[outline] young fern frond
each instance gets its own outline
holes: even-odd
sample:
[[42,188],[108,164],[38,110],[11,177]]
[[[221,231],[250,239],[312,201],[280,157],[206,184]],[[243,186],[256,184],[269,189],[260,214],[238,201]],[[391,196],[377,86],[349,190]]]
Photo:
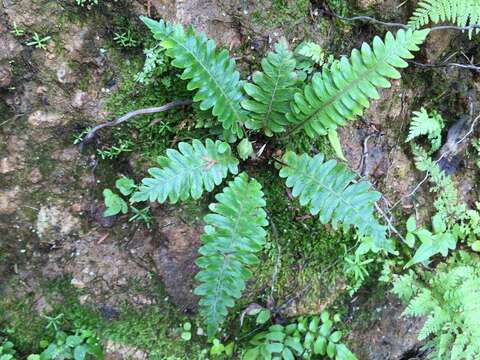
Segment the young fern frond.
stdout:
[[255,179],[250,180],[247,174],[242,173],[229,183],[222,193],[215,196],[218,202],[210,205],[211,213],[205,216],[205,230],[201,238],[203,245],[198,252],[202,255],[195,261],[201,270],[195,277],[201,283],[195,290],[195,294],[201,296],[200,305],[200,311],[207,322],[208,335],[211,339],[228,313],[228,308],[233,306],[236,299],[240,298],[241,294],[245,287],[245,282],[252,276],[247,266],[257,263],[256,253],[261,250],[265,242],[266,232],[263,228],[268,225],[265,212],[262,207],[266,205],[260,184]]
[[257,72],[253,74],[253,83],[245,83],[244,88],[250,98],[242,101],[242,106],[250,112],[250,118],[246,124],[247,128],[252,129],[262,129],[268,137],[274,133],[283,132],[288,122],[284,114],[290,111],[290,104],[296,91],[297,75],[295,71],[296,62],[291,51],[288,48],[288,43],[284,39],[275,45],[275,52],[269,52],[265,58],[261,62],[263,72]]
[[151,167],[148,171],[151,177],[143,179],[138,191],[133,194],[131,201],[136,202],[149,200],[163,203],[168,199],[173,204],[190,198],[199,199],[205,189],[209,193],[216,185],[220,185],[228,173],[237,174],[239,161],[232,155],[231,147],[226,142],[207,140],[204,144],[195,139],[192,144],[181,142],[178,146],[178,150],[166,149],[166,156],[157,157],[161,168]]
[[360,50],[356,49],[352,51],[350,59],[344,57],[328,66],[324,66],[321,72],[317,73],[313,76],[311,84],[307,85],[302,93],[296,93],[292,105],[293,111],[287,115],[289,121],[296,124],[294,129],[304,128],[305,132],[311,137],[318,135],[325,135],[329,129],[334,129],[340,125],[345,125],[347,121],[363,114],[363,109],[370,107],[369,99],[380,99],[376,88],[386,88],[391,86],[389,79],[400,79],[400,73],[394,68],[404,68],[409,65],[402,59],[409,59],[413,58],[411,51],[419,51],[418,45],[424,42],[429,30],[414,31],[401,29],[397,33],[395,38],[389,31],[385,37],[385,42],[378,37],[374,38],[372,47],[364,42]]
[[[462,27],[476,25],[480,25],[480,2],[477,0],[421,0],[407,24],[413,28],[418,29],[428,24],[429,23],[450,22]],[[473,29],[468,31],[470,38],[474,30]],[[478,33],[479,29],[474,31]]]
[[344,164],[331,160],[324,162],[323,153],[312,157],[305,154],[299,156],[292,152],[287,152],[283,159],[284,165],[280,171],[280,177],[286,178],[287,187],[292,188],[292,195],[299,198],[300,205],[307,206],[312,215],[319,215],[320,221],[324,224],[329,223],[336,229],[341,222],[345,228],[352,225],[357,229],[360,235],[372,238],[373,242],[372,251],[382,250],[393,253],[395,251],[392,241],[386,237],[386,227],[380,224],[374,216],[373,208],[374,204],[380,197],[380,193],[371,190],[371,185],[364,181],[354,183],[355,174],[349,171]]
[[179,24],[173,26],[161,20],[157,22],[146,17],[141,17],[142,21],[151,29],[155,38],[161,41],[161,46],[166,49],[166,55],[173,59],[171,64],[176,67],[185,69],[180,77],[185,80],[190,80],[187,86],[188,90],[198,90],[192,100],[200,103],[200,107],[203,111],[212,108],[213,115],[217,117],[228,134],[235,135],[239,137],[243,136],[242,124],[246,121],[246,112],[241,108],[240,103],[243,98],[242,89],[242,82],[234,60],[229,57],[227,50],[218,51],[214,41],[208,38],[202,33],[198,36],[194,31],[193,27],[189,26],[186,30]]
[[426,320],[418,336],[419,340],[429,339],[424,348],[430,350],[427,359],[447,359],[458,360],[480,358],[480,300],[480,264],[478,256],[460,250],[450,257],[447,262],[439,265],[433,270],[416,274],[412,271],[401,277],[395,282],[393,292],[400,296],[403,302],[408,304],[403,314],[410,316],[425,316]]
[[430,114],[422,107],[420,111],[414,111],[412,120],[410,124],[409,134],[405,142],[409,142],[414,139],[422,135],[427,135],[432,144],[431,153],[439,149],[441,145],[441,132],[443,128],[444,124],[442,117],[438,113],[434,112]]

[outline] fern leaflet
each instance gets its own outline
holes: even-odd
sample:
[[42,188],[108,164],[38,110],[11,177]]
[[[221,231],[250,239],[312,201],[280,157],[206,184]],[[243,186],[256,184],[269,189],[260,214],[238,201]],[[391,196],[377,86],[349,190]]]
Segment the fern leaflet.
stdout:
[[201,237],[203,244],[199,251],[201,257],[195,262],[202,269],[195,277],[201,283],[195,290],[195,294],[201,296],[200,305],[202,314],[207,320],[207,331],[210,338],[214,335],[228,313],[228,308],[234,306],[234,300],[240,298],[247,279],[251,277],[251,272],[247,269],[248,265],[255,264],[258,260],[255,254],[264,246],[266,233],[263,228],[268,224],[265,211],[261,208],[266,205],[260,185],[256,180],[249,180],[247,174],[242,173],[229,183],[222,193],[215,196],[218,202],[210,205],[211,213],[205,216],[204,220],[206,225],[204,233]]
[[151,29],[155,38],[161,41],[161,46],[166,49],[166,55],[173,58],[172,65],[176,67],[185,69],[180,77],[185,80],[190,80],[187,86],[188,90],[198,90],[192,100],[200,103],[200,107],[203,111],[212,108],[212,114],[219,119],[227,133],[241,137],[243,136],[242,125],[246,120],[246,114],[239,104],[243,98],[242,90],[242,84],[239,73],[236,69],[235,61],[229,57],[227,50],[218,51],[214,41],[206,37],[203,33],[197,36],[190,25],[186,30],[179,24],[173,26],[161,20],[157,22],[146,17],[141,17],[142,21]]
[[211,192],[215,186],[220,184],[229,172],[235,175],[238,171],[238,161],[232,154],[230,146],[224,142],[207,139],[205,144],[195,139],[192,144],[181,142],[178,146],[178,150],[167,149],[166,156],[157,157],[161,168],[151,168],[147,171],[152,177],[143,179],[138,191],[133,194],[131,201],[136,202],[148,200],[163,203],[168,199],[173,205],[179,200],[183,201],[189,198],[199,199],[204,190]]
[[263,129],[267,136],[271,136],[275,133],[284,131],[288,122],[285,115],[290,109],[289,105],[293,98],[296,89],[297,75],[295,71],[296,62],[290,50],[289,52],[287,43],[284,39],[275,45],[275,52],[270,52],[261,62],[263,72],[256,72],[253,76],[253,83],[246,83],[244,89],[251,98],[242,101],[242,106],[251,113],[250,118],[245,125],[250,129]]
[[299,198],[300,205],[307,205],[312,215],[318,215],[322,224],[329,223],[336,229],[341,222],[346,227],[354,225],[361,236],[366,236],[373,239],[373,244],[370,248],[374,251],[382,250],[393,253],[394,249],[392,241],[385,236],[386,228],[377,221],[373,214],[374,203],[380,198],[380,193],[371,190],[371,185],[364,181],[353,183],[355,177],[354,173],[348,171],[345,165],[332,160],[325,162],[323,154],[319,154],[313,157],[304,154],[299,156],[292,152],[287,152],[283,159],[284,165],[280,172],[280,177],[286,178],[286,185],[292,189],[292,195]]
[[404,68],[409,65],[403,60],[413,58],[411,51],[419,50],[418,46],[425,40],[429,30],[415,31],[402,29],[397,32],[396,39],[389,31],[383,42],[378,36],[373,39],[373,46],[363,43],[361,50],[354,49],[351,54],[350,60],[344,57],[328,66],[324,66],[321,72],[315,74],[312,79],[312,83],[306,86],[303,92],[294,94],[293,111],[287,115],[289,121],[296,124],[296,129],[303,127],[306,133],[311,137],[318,135],[325,135],[329,129],[334,129],[339,125],[345,125],[347,121],[363,114],[363,109],[370,107],[369,99],[379,99],[379,95],[375,87],[386,88],[390,86],[390,79],[400,79],[400,73],[394,68]]
[[[418,29],[426,25],[431,22],[435,23],[444,22],[452,22],[461,27],[479,25],[480,23],[480,2],[477,0],[421,0],[413,14],[408,21],[408,25],[416,29]],[[473,29],[469,31],[469,36],[471,37]],[[480,29],[476,29],[477,34]]]
[[409,130],[409,134],[406,140],[408,142],[422,135],[427,135],[432,144],[431,153],[439,149],[441,145],[441,132],[444,126],[444,122],[442,118],[439,114],[434,111],[430,114],[422,107],[420,111],[414,111],[413,114],[414,115],[411,122]]

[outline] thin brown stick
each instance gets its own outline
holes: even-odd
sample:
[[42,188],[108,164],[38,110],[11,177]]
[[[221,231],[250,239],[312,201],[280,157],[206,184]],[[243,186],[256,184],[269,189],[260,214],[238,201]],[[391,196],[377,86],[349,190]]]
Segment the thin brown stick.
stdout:
[[480,72],[480,66],[478,66],[471,64],[470,65],[457,63],[451,63],[431,64],[427,64],[414,61],[406,61],[414,65],[425,68],[431,68],[452,67],[456,67],[468,69]]
[[133,117],[140,115],[150,114],[167,111],[176,107],[188,105],[192,104],[194,102],[191,100],[177,100],[158,107],[144,108],[129,112],[113,121],[108,122],[95,126],[85,137],[80,143],[80,147],[89,142],[93,139],[97,131],[103,128],[116,126],[124,122]]
[[[385,26],[390,27],[394,27],[407,29],[412,27],[402,23],[389,22],[385,22],[369,16],[357,16],[350,18],[344,17],[337,14],[331,11],[324,11],[325,14],[332,16],[339,19],[343,21],[351,22],[356,21],[362,21]],[[480,29],[480,25],[461,26],[449,25],[440,25],[438,26],[434,26],[430,28],[429,27],[430,31],[449,30],[455,30],[464,31],[469,30]]]

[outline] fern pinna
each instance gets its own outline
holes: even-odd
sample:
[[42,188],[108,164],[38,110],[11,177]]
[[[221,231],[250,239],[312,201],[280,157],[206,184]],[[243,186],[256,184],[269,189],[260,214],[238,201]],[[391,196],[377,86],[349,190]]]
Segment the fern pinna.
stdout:
[[192,100],[199,102],[202,110],[212,109],[212,114],[218,118],[227,134],[239,137],[243,136],[242,124],[246,121],[246,112],[241,108],[240,103],[243,98],[242,85],[235,61],[229,57],[227,50],[218,51],[214,41],[206,38],[205,34],[197,35],[191,25],[185,30],[180,24],[173,26],[161,20],[157,22],[146,17],[141,17],[142,21],[150,28],[156,39],[161,41],[161,46],[166,49],[166,55],[173,58],[171,64],[176,67],[185,69],[180,77],[185,80],[190,80],[187,86],[187,90],[198,90]]
[[331,160],[324,162],[324,154],[319,154],[313,157],[304,154],[300,156],[292,152],[287,152],[283,159],[284,165],[280,171],[280,177],[286,178],[286,185],[292,189],[292,195],[299,198],[300,205],[307,206],[312,215],[319,215],[320,221],[324,224],[329,223],[336,229],[341,222],[345,227],[353,224],[361,235],[371,237],[373,241],[371,250],[376,251],[383,250],[391,253],[395,252],[392,241],[386,237],[386,227],[379,224],[373,213],[373,205],[381,197],[380,193],[371,190],[371,185],[365,181],[353,183],[356,174],[347,170],[345,164]]
[[215,196],[218,202],[210,205],[211,214],[205,216],[205,230],[201,238],[203,245],[198,252],[202,255],[196,263],[202,269],[195,278],[201,283],[195,290],[195,294],[202,296],[200,302],[201,312],[207,322],[208,336],[212,337],[228,313],[228,308],[234,306],[234,300],[240,298],[246,281],[252,275],[247,266],[257,263],[256,253],[261,250],[265,242],[266,232],[263,228],[268,224],[264,210],[265,202],[260,184],[255,180],[249,179],[247,174],[242,173],[229,183],[222,193]]
[[369,99],[380,99],[376,88],[386,88],[390,86],[390,79],[400,79],[400,73],[394,68],[404,68],[409,65],[402,59],[409,59],[413,58],[411,51],[419,51],[418,45],[424,42],[429,30],[414,31],[401,29],[397,33],[395,38],[389,31],[383,42],[377,35],[374,39],[372,47],[366,43],[362,44],[361,50],[355,49],[351,52],[350,60],[344,57],[328,66],[324,66],[321,72],[317,73],[313,76],[311,84],[305,86],[303,92],[295,94],[292,110],[287,116],[290,121],[296,124],[296,129],[304,128],[306,133],[311,137],[318,135],[325,135],[329,129],[334,129],[340,125],[345,125],[347,121],[363,114],[363,110],[370,106]]
[[[413,14],[407,24],[413,28],[418,29],[426,25],[431,22],[435,23],[444,22],[452,22],[462,27],[480,25],[480,2],[477,0],[423,0],[419,2]],[[469,36],[471,37],[473,30],[472,28],[469,32]],[[478,33],[479,29],[474,31]]]
[[284,39],[275,45],[275,52],[271,52],[262,60],[261,64],[263,72],[255,72],[252,77],[253,83],[246,83],[244,87],[245,91],[251,98],[242,101],[242,106],[251,113],[246,125],[250,130],[262,129],[268,137],[276,133],[284,131],[288,122],[285,115],[290,109],[290,104],[296,91],[297,74],[295,71],[296,62],[291,51],[289,51],[287,42]]
[[139,190],[134,193],[131,199],[132,202],[143,201],[157,201],[163,204],[167,199],[172,203],[177,203],[179,199],[183,201],[189,198],[199,199],[204,190],[211,192],[215,185],[220,185],[229,172],[235,175],[238,171],[238,160],[233,156],[229,145],[224,142],[207,139],[204,144],[195,139],[191,144],[180,142],[177,150],[167,148],[166,155],[157,158],[161,168],[151,168],[147,171],[153,177],[143,179]]

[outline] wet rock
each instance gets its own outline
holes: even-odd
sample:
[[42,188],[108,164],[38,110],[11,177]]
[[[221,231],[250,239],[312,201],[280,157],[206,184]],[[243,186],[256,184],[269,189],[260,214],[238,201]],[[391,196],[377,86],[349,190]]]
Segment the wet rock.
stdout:
[[354,325],[348,336],[349,348],[356,354],[359,359],[380,360],[399,360],[404,358],[403,356],[411,351],[419,348],[422,344],[417,339],[418,333],[423,325],[424,320],[420,318],[401,317],[404,307],[397,298],[389,294],[383,303],[372,305],[372,309],[366,309],[362,306],[359,307],[371,315],[370,321],[362,321]]
[[13,189],[5,190],[0,190],[0,215],[9,215],[14,214],[17,210],[17,202],[16,200],[20,192],[20,187],[16,185]]
[[28,118],[28,122],[31,126],[39,128],[45,128],[54,127],[62,124],[64,120],[62,114],[54,112],[45,112],[41,110],[37,110],[31,114]]
[[435,63],[447,50],[451,48],[450,44],[453,40],[458,34],[453,30],[448,30],[444,31],[434,31],[429,34],[423,47],[428,63]]
[[84,108],[85,106],[89,101],[89,97],[88,93],[85,92],[80,90],[77,90],[74,95],[71,102],[72,107],[79,109]]
[[43,177],[39,169],[37,168],[35,168],[29,173],[28,178],[31,183],[36,184],[40,182],[43,178]]
[[77,80],[76,76],[75,76],[73,71],[70,66],[65,62],[63,62],[58,65],[56,73],[57,79],[60,83],[65,84],[70,84],[76,82]]
[[79,229],[79,220],[75,217],[66,209],[59,206],[52,206],[42,205],[38,214],[36,224],[36,230],[41,242],[54,243],[63,239],[65,236],[70,235]]
[[53,307],[50,304],[45,297],[41,296],[43,297],[38,298],[35,303],[35,310],[40,314],[47,314],[53,311]]
[[0,65],[0,88],[6,88],[11,84],[12,80],[12,76],[11,67],[8,65]]
[[194,287],[194,277],[198,270],[194,262],[198,254],[198,249],[201,245],[200,238],[200,228],[194,227],[187,224],[180,219],[165,214],[161,214],[156,216],[158,226],[157,231],[159,245],[154,254],[153,259],[167,291],[172,302],[182,309],[187,310],[192,310],[196,308],[197,304],[197,298],[192,291]]
[[72,278],[70,284],[76,288],[81,289],[85,288],[85,286],[86,286],[84,282],[76,278]]
[[0,159],[0,174],[6,174],[10,173],[14,171],[18,168],[14,162],[10,157],[5,157]]
[[117,216],[104,216],[104,213],[106,209],[106,208],[103,204],[95,208],[93,216],[95,220],[98,224],[104,228],[111,228],[115,223],[117,219]]
[[56,150],[56,151],[52,153],[52,158],[56,160],[68,162],[75,161],[79,160],[80,156],[79,148],[74,146],[72,146],[62,150]]
[[192,24],[197,31],[206,33],[208,37],[216,40],[228,48],[231,49],[239,47],[241,43],[240,35],[232,25],[233,18],[223,10],[221,1],[205,0],[190,0],[186,1],[166,0],[153,0],[152,4],[156,9],[158,13],[168,20],[184,24]]
[[104,350],[105,360],[128,360],[126,359],[135,360],[147,360],[149,357],[147,353],[139,349],[130,346],[115,342],[111,340],[108,340],[105,346]]
[[0,52],[0,60],[12,59],[19,55],[22,49],[22,47],[9,32],[7,28],[0,23],[0,49],[3,49]]

